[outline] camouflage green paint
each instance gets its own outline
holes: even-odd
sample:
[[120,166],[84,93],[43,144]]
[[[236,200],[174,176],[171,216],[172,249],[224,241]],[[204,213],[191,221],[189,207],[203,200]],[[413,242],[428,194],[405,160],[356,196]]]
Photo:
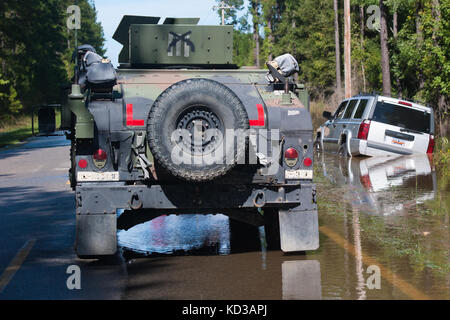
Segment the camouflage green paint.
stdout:
[[85,105],[85,95],[81,94],[79,85],[72,85],[72,92],[69,96],[69,98],[67,106],[76,117],[75,134],[76,139],[94,139],[94,118],[88,110]]
[[148,64],[181,64],[185,65],[206,64],[232,64],[233,40],[233,30],[232,26],[208,26],[180,25],[131,25],[130,30],[130,38],[131,42],[128,62],[133,65]]

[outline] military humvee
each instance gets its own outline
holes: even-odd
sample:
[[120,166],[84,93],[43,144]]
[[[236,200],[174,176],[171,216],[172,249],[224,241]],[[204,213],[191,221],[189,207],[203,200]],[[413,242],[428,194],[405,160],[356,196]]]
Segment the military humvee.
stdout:
[[313,179],[313,127],[307,106],[308,96],[304,87],[294,82],[292,75],[299,68],[292,56],[286,55],[267,64],[268,69],[238,68],[232,63],[233,41],[233,26],[199,26],[197,18],[168,18],[160,25],[158,17],[124,16],[113,38],[123,45],[117,70],[106,60],[99,57],[90,45],[80,46],[73,55],[77,65],[71,91],[62,107],[62,126],[71,142],[71,159],[70,180],[76,197],[76,252],[79,257],[101,257],[116,253],[116,229],[127,229],[164,214],[224,214],[237,221],[265,227],[269,247],[280,247],[285,252],[312,250],[318,249],[318,218]]

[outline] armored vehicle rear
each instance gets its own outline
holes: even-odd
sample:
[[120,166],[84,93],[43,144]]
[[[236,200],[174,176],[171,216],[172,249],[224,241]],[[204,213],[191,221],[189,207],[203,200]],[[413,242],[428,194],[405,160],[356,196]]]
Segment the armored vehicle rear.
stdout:
[[[82,46],[73,54],[78,66],[71,93],[62,109],[62,126],[72,144],[70,178],[76,199],[76,252],[81,257],[98,257],[116,253],[116,229],[127,229],[164,214],[225,214],[233,220],[260,226],[265,225],[270,248],[280,246],[284,252],[318,249],[318,222],[313,171],[312,122],[307,107],[308,100],[305,89],[294,82],[292,76],[299,68],[293,56],[284,55],[267,64],[269,71],[246,68],[239,69],[233,63],[233,30],[231,26],[200,26],[197,19],[168,18],[160,25],[158,17],[124,16],[114,36],[123,46],[119,59],[120,66],[117,70],[88,46]],[[117,218],[119,209],[124,212]]]

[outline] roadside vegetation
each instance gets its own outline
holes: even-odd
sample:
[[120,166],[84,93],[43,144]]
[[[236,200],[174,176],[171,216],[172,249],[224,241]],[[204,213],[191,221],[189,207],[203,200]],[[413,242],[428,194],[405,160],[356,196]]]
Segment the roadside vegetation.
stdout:
[[[31,116],[20,116],[9,122],[3,123],[3,127],[0,128],[0,148],[9,145],[15,145],[19,143],[32,135]],[[34,122],[37,128],[37,121]]]
[[[66,12],[68,6],[74,3],[69,0],[29,1],[5,0],[0,2],[0,146],[17,143],[31,135],[31,110],[34,105],[46,103],[60,103],[61,92],[60,86],[70,82],[73,72],[70,62],[71,56],[74,49],[74,34],[67,31],[66,21],[69,16]],[[81,29],[78,33],[78,44],[88,43],[94,46],[100,55],[104,55],[104,39],[102,27],[97,21],[94,0],[79,0],[78,5],[81,10]]]
[[[14,119],[12,123],[4,125],[0,128],[0,148],[7,146],[14,146],[19,144],[28,138],[32,136],[32,115],[23,115],[25,116],[20,116]],[[59,128],[61,121],[61,115],[59,111],[55,111],[55,116],[56,128]],[[34,133],[38,135],[39,129],[38,120],[35,114],[34,121]]]
[[[380,92],[422,101],[432,106],[436,114],[436,125],[438,136],[446,137],[450,132],[449,122],[450,88],[450,2],[442,0],[350,0],[351,66],[351,95],[361,92]],[[235,48],[235,62],[240,65],[247,64],[264,67],[266,61],[286,52],[293,54],[301,66],[297,81],[306,83],[314,102],[325,105],[326,110],[334,111],[344,95],[344,0],[248,0],[248,8],[243,0],[229,0],[225,2],[236,9],[225,11],[225,23],[234,25],[239,38],[238,44]],[[385,38],[380,36],[383,26],[386,32]]]
[[449,138],[447,137],[438,137],[436,140],[434,158],[434,162],[438,165],[442,166],[446,170],[448,175],[450,173],[448,167],[450,163],[450,145]]
[[[449,131],[450,61],[450,2],[441,0],[349,0],[351,25],[351,63],[352,95],[360,92],[384,91],[394,95],[421,100],[433,106],[436,112],[436,125],[439,137],[447,137]],[[228,0],[224,2],[234,8],[225,10],[225,23],[234,26],[234,62],[240,66],[245,65],[265,67],[265,62],[287,52],[294,54],[300,65],[300,72],[296,81],[306,83],[314,102],[324,105],[327,110],[333,111],[343,97],[344,53],[344,0]],[[44,103],[58,103],[60,98],[60,85],[69,82],[73,72],[70,59],[74,46],[74,34],[67,31],[66,22],[68,16],[65,9],[74,2],[69,0],[51,0],[43,2],[5,0],[0,3],[0,127],[11,126],[15,123],[20,124],[24,115],[29,115],[32,105]],[[99,54],[104,55],[104,37],[102,27],[98,21],[94,0],[78,0],[81,11],[81,29],[78,33],[78,44],[89,43],[95,47]],[[380,37],[380,25],[387,25],[387,37]],[[221,10],[217,11],[219,24],[221,19]]]

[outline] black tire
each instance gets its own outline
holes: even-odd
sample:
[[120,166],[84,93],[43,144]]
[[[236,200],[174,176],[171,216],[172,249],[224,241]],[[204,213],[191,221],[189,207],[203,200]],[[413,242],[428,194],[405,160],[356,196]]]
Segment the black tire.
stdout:
[[280,241],[280,233],[279,218],[278,209],[272,208],[264,209],[264,217],[265,223],[264,227],[265,231],[267,248],[269,250],[281,250]]
[[[152,107],[149,114],[147,133],[150,148],[155,159],[171,174],[185,180],[198,182],[211,180],[224,175],[232,169],[240,158],[245,155],[247,139],[237,139],[232,143],[225,143],[225,129],[244,130],[249,129],[249,120],[244,106],[235,93],[221,83],[207,79],[189,79],[174,84],[167,89],[157,98]],[[222,157],[217,157],[218,161],[211,163],[203,160],[205,154],[210,156],[215,155],[220,148],[224,149]],[[201,143],[192,142],[192,135],[201,132]],[[174,159],[173,154],[183,158]],[[187,132],[190,136],[186,137]],[[210,134],[214,132],[219,134]]]
[[76,168],[76,143],[74,138],[71,139],[70,157],[71,163],[71,167],[69,170],[69,177],[70,185],[73,191],[75,191],[76,183],[76,174],[75,176]]
[[338,154],[340,158],[344,158],[345,159],[349,157],[347,145],[347,143],[345,142],[340,145],[338,150]]
[[346,141],[340,145],[338,150],[339,162],[339,166],[342,173],[344,177],[348,177],[348,171],[347,167],[348,161],[350,157],[347,150],[348,150]]
[[235,219],[229,218],[230,236],[230,245],[231,253],[240,253],[247,252],[256,251],[260,250],[260,243],[259,232],[258,227]]
[[323,150],[320,140],[317,137],[313,144],[314,152],[318,153],[319,155]]

